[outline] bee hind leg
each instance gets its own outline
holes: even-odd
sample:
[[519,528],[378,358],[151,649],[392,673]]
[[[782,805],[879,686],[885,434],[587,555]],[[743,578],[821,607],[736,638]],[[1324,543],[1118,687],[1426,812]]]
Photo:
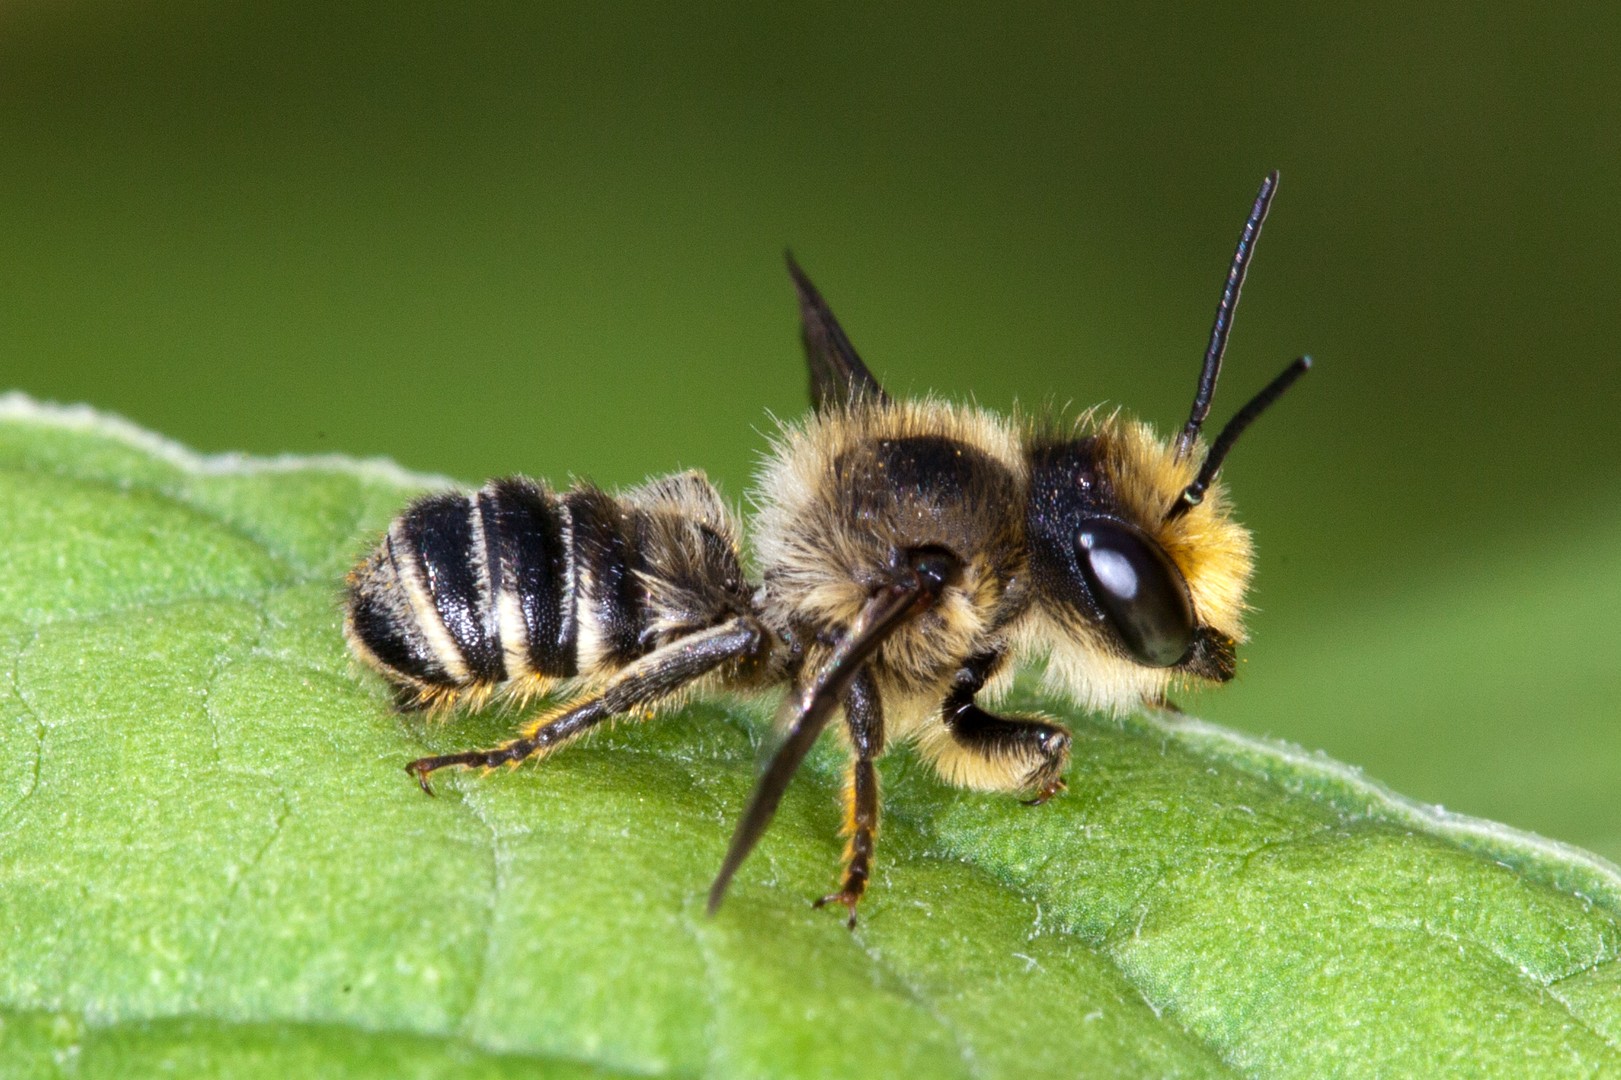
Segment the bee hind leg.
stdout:
[[553,718],[535,725],[528,735],[489,749],[477,749],[416,759],[405,766],[406,772],[414,777],[424,793],[434,795],[428,776],[440,769],[457,766],[489,769],[504,764],[516,764],[531,757],[544,755],[583,733],[613,713],[604,706],[602,695],[594,695],[572,706]]
[[426,793],[433,794],[428,776],[446,767],[494,768],[550,753],[609,717],[653,704],[726,663],[756,657],[767,644],[766,633],[752,617],[742,616],[671,642],[636,660],[610,678],[603,688],[570,704],[562,711],[533,725],[523,736],[490,749],[477,749],[416,759],[405,767]]

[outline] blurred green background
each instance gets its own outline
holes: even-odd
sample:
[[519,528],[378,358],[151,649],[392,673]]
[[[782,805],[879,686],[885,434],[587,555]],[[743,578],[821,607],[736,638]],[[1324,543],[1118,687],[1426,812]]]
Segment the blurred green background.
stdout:
[[7,0],[0,20],[0,383],[48,399],[91,402],[202,449],[372,454],[468,480],[513,471],[623,485],[674,466],[700,466],[741,497],[771,421],[805,407],[794,307],[780,252],[791,244],[891,390],[933,390],[1000,408],[1021,401],[1118,402],[1170,429],[1184,417],[1223,272],[1256,184],[1274,166],[1284,181],[1248,286],[1213,419],[1219,422],[1297,352],[1314,353],[1318,369],[1242,442],[1225,473],[1261,547],[1253,641],[1239,682],[1189,703],[1213,720],[1325,749],[1410,794],[1621,856],[1621,627],[1621,397],[1615,291],[1621,279],[1621,8],[1543,8],[1444,16],[1391,5],[1383,12],[1028,6],[751,6],[90,3]]

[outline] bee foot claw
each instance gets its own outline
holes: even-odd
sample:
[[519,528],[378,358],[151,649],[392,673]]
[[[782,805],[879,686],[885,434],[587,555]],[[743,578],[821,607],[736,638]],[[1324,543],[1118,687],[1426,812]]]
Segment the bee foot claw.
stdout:
[[847,927],[853,931],[857,924],[857,909],[862,893],[846,889],[838,892],[821,897],[813,902],[813,908],[821,908],[831,903],[838,903],[844,905],[848,910]]
[[1067,783],[1061,778],[1056,778],[1043,786],[1032,799],[1022,800],[1023,804],[1027,806],[1040,806],[1049,801],[1054,795],[1067,790]]
[[409,775],[413,776],[424,793],[432,797],[436,794],[431,787],[428,777],[433,770],[428,759],[418,759],[407,764],[404,769]]

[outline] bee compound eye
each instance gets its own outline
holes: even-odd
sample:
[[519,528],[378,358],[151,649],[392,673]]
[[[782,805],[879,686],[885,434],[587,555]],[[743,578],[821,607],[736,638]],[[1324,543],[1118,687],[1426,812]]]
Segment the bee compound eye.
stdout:
[[1163,549],[1135,527],[1107,518],[1083,520],[1076,536],[1076,560],[1087,588],[1105,618],[1129,653],[1140,663],[1154,667],[1173,667],[1187,657],[1196,632],[1192,605],[1184,579]]

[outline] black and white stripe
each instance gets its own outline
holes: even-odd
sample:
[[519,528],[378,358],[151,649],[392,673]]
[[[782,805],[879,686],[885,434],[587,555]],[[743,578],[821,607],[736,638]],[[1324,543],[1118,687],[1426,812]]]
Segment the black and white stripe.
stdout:
[[616,669],[646,653],[647,599],[639,571],[642,565],[639,513],[593,487],[579,486],[561,497],[527,478],[492,480],[474,496],[446,492],[418,499],[393,522],[384,540],[350,579],[347,626],[351,641],[402,691],[461,691],[527,677],[561,678]]
[[476,498],[487,551],[497,554],[491,565],[492,593],[496,598],[497,622],[511,673],[567,677],[577,674],[577,626],[573,596],[572,530],[567,509],[551,492],[525,478],[510,478],[489,482]]
[[562,500],[571,528],[577,617],[579,628],[578,653],[581,667],[587,671],[613,670],[645,652],[640,637],[647,620],[644,587],[637,574],[643,563],[636,513],[596,488],[582,487],[570,491]]

